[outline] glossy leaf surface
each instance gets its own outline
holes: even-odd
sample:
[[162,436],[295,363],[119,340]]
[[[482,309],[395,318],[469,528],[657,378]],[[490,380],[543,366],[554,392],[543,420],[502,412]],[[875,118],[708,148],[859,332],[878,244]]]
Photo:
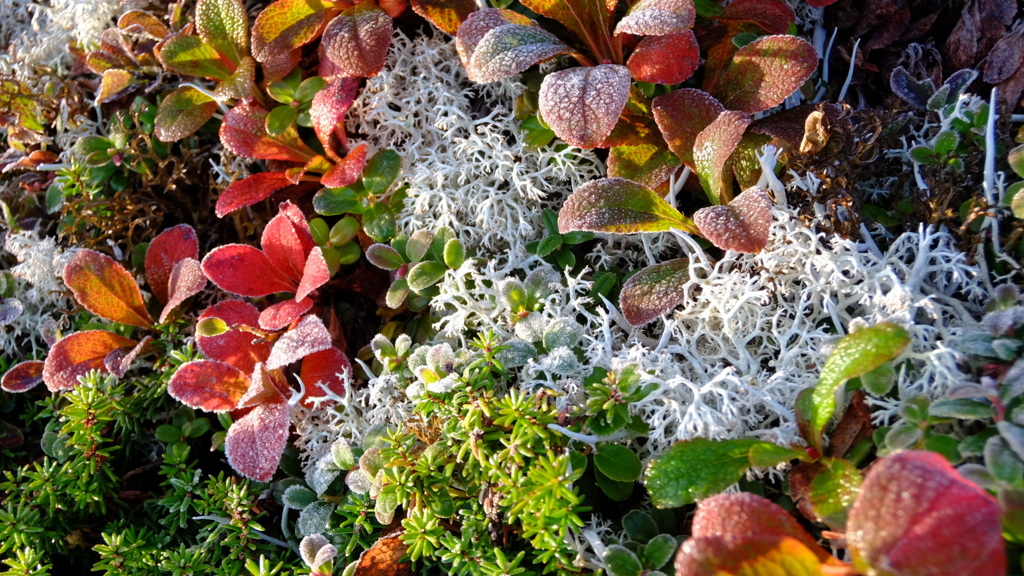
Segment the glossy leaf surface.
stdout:
[[82,250],[76,254],[64,268],[63,279],[81,305],[95,315],[116,322],[146,328],[152,326],[153,322],[144,304],[139,288],[131,274],[110,257],[92,250]]
[[154,132],[160,141],[169,142],[177,141],[194,133],[202,127],[211,118],[218,107],[217,102],[193,87],[184,86],[176,89],[163,98],[159,106],[155,122]]
[[383,68],[391,41],[393,26],[391,18],[371,2],[364,2],[341,13],[329,23],[323,34],[323,43],[327,55],[337,67],[337,74],[353,77],[367,77],[375,75]]
[[229,463],[237,472],[256,481],[267,482],[272,479],[277,469],[286,446],[290,428],[289,406],[285,403],[260,404],[247,414],[232,424],[225,439],[225,453]]
[[0,388],[6,392],[17,393],[28,391],[43,381],[44,362],[40,361],[29,360],[17,364],[13,366],[5,373],[0,381]]
[[542,82],[539,95],[539,111],[556,135],[571,145],[583,148],[594,148],[607,138],[615,126],[627,102],[631,81],[629,70],[624,66],[613,64],[602,64],[594,67],[571,68],[548,74]]
[[627,321],[635,327],[648,323],[669,312],[679,305],[685,297],[685,285],[689,278],[689,259],[675,259],[644,268],[635,274],[624,284],[620,296],[620,308]]
[[558,216],[558,227],[561,234],[573,231],[628,233],[665,231],[673,228],[692,229],[692,223],[653,191],[635,182],[620,178],[607,178],[586,183],[575,190],[565,202]]
[[669,148],[688,166],[693,167],[693,150],[697,135],[715,120],[726,109],[714,97],[702,90],[683,88],[655,98],[652,102],[653,115]]
[[756,253],[761,251],[768,242],[772,217],[772,203],[767,191],[762,188],[754,187],[743,192],[727,205],[706,207],[694,212],[693,221],[703,236],[721,249],[747,253]]
[[104,330],[93,330],[69,334],[53,345],[44,363],[43,372],[43,380],[51,393],[74,388],[78,383],[78,378],[93,370],[107,371],[103,360],[112,352],[121,348],[132,348],[136,345],[135,341]]
[[165,229],[151,241],[146,253],[144,264],[146,279],[150,290],[160,302],[167,303],[169,291],[168,286],[172,271],[177,263],[187,258],[198,259],[199,255],[198,239],[194,229],[185,223]]
[[817,55],[811,43],[795,36],[785,35],[773,35],[759,38],[737,50],[730,64],[723,74],[714,93],[727,109],[756,113],[780,104],[807,80],[817,67]]

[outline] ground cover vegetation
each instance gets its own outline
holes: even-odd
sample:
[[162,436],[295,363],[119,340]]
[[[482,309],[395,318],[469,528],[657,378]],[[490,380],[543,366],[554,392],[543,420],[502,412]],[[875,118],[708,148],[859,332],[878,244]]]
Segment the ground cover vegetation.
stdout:
[[0,574],[503,575],[995,575],[1024,573],[1024,192],[1024,13],[1009,1],[775,0],[329,0],[17,1],[0,6],[0,123],[7,135],[0,161]]

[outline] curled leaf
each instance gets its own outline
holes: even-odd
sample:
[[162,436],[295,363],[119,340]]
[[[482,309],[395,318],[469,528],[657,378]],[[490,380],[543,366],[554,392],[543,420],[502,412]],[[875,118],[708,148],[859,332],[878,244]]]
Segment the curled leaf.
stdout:
[[703,236],[721,249],[747,253],[758,253],[767,245],[772,219],[772,202],[764,188],[753,187],[743,192],[727,205],[706,207],[694,213],[693,220]]
[[625,16],[620,20],[615,29],[615,34],[626,33],[645,36],[674,35],[689,30],[695,22],[696,12],[693,0],[641,0],[632,6]]
[[162,231],[151,241],[146,253],[144,264],[146,279],[152,293],[161,302],[165,304],[168,300],[168,283],[175,265],[182,260],[189,258],[198,260],[199,252],[198,239],[194,229],[186,224],[180,224]]
[[571,145],[583,148],[594,148],[607,138],[615,126],[628,98],[631,82],[629,70],[625,66],[613,64],[603,64],[593,67],[573,68],[552,73],[545,77],[541,85],[539,96],[539,111],[556,135]]
[[726,110],[695,137],[693,147],[693,160],[695,168],[706,194],[713,204],[725,203],[731,196],[732,177],[725,169],[727,161],[740,142],[747,127],[752,120],[749,114],[733,110]]
[[391,18],[371,2],[363,2],[341,13],[330,22],[324,32],[322,41],[327,55],[337,67],[337,73],[348,77],[367,77],[376,75],[384,66],[391,41],[393,26]]
[[579,231],[629,233],[665,231],[674,228],[693,230],[692,223],[653,191],[635,182],[621,178],[607,178],[586,183],[575,190],[566,201],[558,217],[558,228],[560,233]]
[[340,160],[341,151],[347,144],[344,122],[345,116],[352,104],[359,88],[359,80],[355,78],[346,78],[342,77],[329,81],[327,85],[314,96],[310,110],[310,116],[314,129],[328,156],[336,161]]
[[63,279],[81,305],[92,313],[114,322],[146,328],[152,327],[153,322],[143,302],[139,288],[131,274],[110,257],[92,250],[82,250],[76,254],[64,268]]
[[199,261],[192,258],[187,258],[176,262],[169,279],[169,292],[168,299],[159,319],[161,323],[165,322],[172,311],[186,300],[202,291],[206,287],[207,279],[201,269]]
[[655,120],[670,150],[674,153],[686,164],[692,168],[694,143],[698,134],[714,121],[726,109],[714,97],[702,90],[683,88],[655,98],[652,102],[652,109]]
[[571,48],[560,41],[557,37],[532,22],[528,25],[516,24],[506,24],[490,29],[476,46],[471,59],[466,66],[467,72],[471,80],[483,83],[496,81],[519,73],[533,65],[550,59],[558,55],[572,52]]
[[476,48],[480,41],[494,28],[508,24],[530,25],[535,23],[529,18],[512,10],[493,8],[488,8],[472,12],[460,26],[456,35],[456,49],[464,66],[468,68]]
[[632,326],[639,326],[652,321],[675,308],[685,298],[685,285],[689,278],[689,259],[675,259],[644,268],[635,274],[624,284],[620,296],[620,307],[624,317]]

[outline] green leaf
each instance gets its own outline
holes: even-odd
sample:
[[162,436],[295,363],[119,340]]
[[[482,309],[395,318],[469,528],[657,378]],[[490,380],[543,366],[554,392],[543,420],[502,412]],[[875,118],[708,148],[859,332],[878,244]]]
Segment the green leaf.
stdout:
[[416,264],[410,268],[407,277],[408,284],[410,289],[416,292],[420,292],[432,286],[441,280],[448,269],[446,265],[440,262],[432,261],[424,261]]
[[974,400],[967,398],[942,398],[928,405],[928,412],[929,420],[936,419],[983,420],[995,417],[995,410],[990,402]]
[[316,493],[301,484],[293,484],[286,489],[281,499],[285,505],[296,510],[302,510],[314,502],[318,500]]
[[732,197],[732,174],[725,169],[727,162],[741,141],[744,134],[752,119],[750,115],[741,111],[725,110],[695,137],[693,147],[693,158],[696,172],[704,190],[712,204],[727,204]]
[[815,514],[832,529],[840,532],[845,530],[847,514],[858,494],[862,479],[856,465],[848,461],[839,459],[823,459],[820,463],[824,466],[812,480],[808,496]]
[[194,88],[185,86],[177,88],[166,96],[160,103],[155,121],[154,133],[160,141],[169,142],[177,141],[194,133],[202,127],[211,118],[218,108],[217,102],[205,94]]
[[818,451],[823,451],[822,432],[836,409],[836,393],[848,380],[862,375],[897,357],[910,341],[910,335],[901,327],[888,321],[850,334],[841,339],[826,362],[816,386],[803,391],[797,399],[796,408],[801,433]]
[[367,235],[376,242],[385,242],[391,239],[396,232],[395,215],[389,206],[381,202],[378,202],[366,210],[363,215],[363,228]]
[[621,545],[612,545],[607,548],[603,559],[608,569],[609,576],[640,576],[643,571],[643,567],[635,553]]
[[274,100],[282,104],[290,104],[295,98],[294,92],[291,86],[282,81],[276,81],[269,84],[267,91],[268,95]]
[[198,37],[178,34],[171,37],[163,43],[158,53],[158,57],[161,63],[166,69],[179,74],[202,77],[218,80],[224,80],[231,76],[234,71],[234,67],[225,62],[215,48]]
[[397,178],[401,172],[402,160],[400,156],[394,149],[385,149],[376,153],[368,160],[363,172],[363,186],[369,194],[381,194],[387,190]]
[[236,65],[240,63],[242,58],[248,55],[249,25],[248,15],[242,0],[199,0],[196,6],[196,27],[201,38],[218,52]]
[[334,9],[335,2],[320,0],[277,0],[262,10],[254,23],[252,34],[252,55],[258,62],[265,63],[313,40],[320,31],[331,12],[338,13],[341,9]]
[[896,374],[895,370],[890,364],[886,363],[873,370],[866,373],[860,376],[860,380],[863,387],[868,393],[874,396],[884,396],[891,390],[896,380]]
[[667,564],[677,550],[679,544],[675,538],[668,534],[659,534],[649,541],[643,549],[643,562],[646,568],[654,570],[660,569]]
[[452,238],[445,243],[443,259],[445,264],[452,269],[457,269],[461,267],[465,260],[466,255],[466,251],[462,243],[456,238]]
[[196,335],[203,337],[212,337],[217,336],[226,332],[229,330],[229,326],[224,321],[219,318],[212,317],[208,317],[199,321],[196,326]]
[[562,235],[562,240],[564,244],[575,245],[595,239],[594,233],[587,231],[571,231]]
[[616,502],[622,502],[628,499],[633,493],[635,482],[622,482],[610,479],[598,469],[594,470],[596,484],[609,499]]
[[577,188],[564,204],[558,218],[559,231],[564,234],[573,231],[628,233],[665,231],[675,228],[695,233],[696,229],[692,222],[653,191],[638,183],[621,178],[608,178],[589,182]]
[[394,281],[387,291],[385,298],[385,302],[388,307],[394,309],[399,308],[406,299],[410,292],[406,279],[401,278]]
[[350,213],[361,202],[361,195],[348,186],[343,188],[325,188],[317,192],[313,198],[313,206],[315,211],[319,214],[326,216],[332,216]]
[[182,436],[181,430],[177,427],[172,425],[162,425],[157,427],[155,434],[159,441],[169,444],[179,442]]
[[326,80],[318,76],[312,76],[302,81],[294,93],[294,99],[303,103],[307,103],[311,102],[315,95],[326,86]]
[[671,311],[682,302],[685,296],[685,286],[689,278],[689,263],[687,258],[672,260],[644,268],[632,276],[623,286],[620,296],[620,308],[627,322],[635,326],[646,324]]
[[539,243],[535,253],[542,258],[549,255],[560,248],[562,244],[562,237],[559,235],[553,235],[543,238]]
[[649,513],[635,509],[628,512],[622,519],[622,525],[628,537],[635,542],[646,542],[658,535],[659,529],[657,524]]
[[926,165],[935,165],[937,162],[937,158],[935,152],[930,148],[926,146],[916,146],[910,149],[909,154],[910,158],[919,164]]
[[594,456],[595,467],[611,479],[620,482],[630,482],[635,481],[640,477],[642,470],[641,462],[635,453],[627,447],[616,444],[605,443],[598,446]]
[[283,133],[295,124],[297,116],[296,110],[290,106],[284,105],[276,107],[270,111],[266,118],[266,132],[274,137]]
[[383,244],[372,244],[366,251],[366,255],[369,262],[375,266],[387,270],[397,270],[405,264],[404,260],[398,252],[391,247]]
[[960,141],[960,137],[959,133],[951,129],[940,131],[933,142],[933,146],[936,154],[944,156],[954,152]]
[[740,480],[745,471],[752,466],[767,467],[798,458],[807,457],[804,452],[753,439],[718,441],[699,438],[688,441],[679,442],[649,464],[645,477],[645,483],[655,507],[664,508],[678,507],[718,493]]
[[358,220],[351,216],[347,216],[335,223],[331,228],[328,237],[329,243],[335,246],[339,246],[348,243],[356,237],[360,227]]
[[1024,145],[1019,145],[1010,150],[1007,156],[1008,163],[1017,176],[1024,178]]

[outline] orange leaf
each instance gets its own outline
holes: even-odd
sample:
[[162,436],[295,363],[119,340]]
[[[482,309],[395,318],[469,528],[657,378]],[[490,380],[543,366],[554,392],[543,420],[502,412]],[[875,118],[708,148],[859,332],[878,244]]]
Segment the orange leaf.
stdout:
[[43,381],[52,393],[76,387],[78,378],[93,370],[107,372],[105,360],[109,354],[121,348],[132,348],[137,344],[135,341],[104,330],[94,330],[71,334],[58,341],[52,348],[44,363],[43,372]]
[[152,327],[153,321],[145,307],[139,288],[132,276],[119,264],[108,256],[92,250],[82,250],[73,257],[63,270],[63,280],[72,291],[76,299],[84,308],[101,317],[116,322],[146,328]]

